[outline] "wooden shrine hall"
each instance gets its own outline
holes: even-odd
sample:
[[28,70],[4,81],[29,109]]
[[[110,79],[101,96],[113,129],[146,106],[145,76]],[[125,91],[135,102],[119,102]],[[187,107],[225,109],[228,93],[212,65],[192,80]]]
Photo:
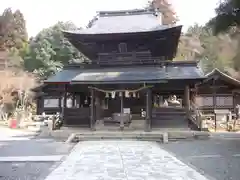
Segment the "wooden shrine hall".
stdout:
[[98,13],[98,17],[89,28],[72,32],[63,32],[65,37],[82,53],[90,60],[90,63],[74,63],[66,65],[62,71],[44,81],[44,83],[39,89],[41,94],[38,98],[38,114],[44,112],[48,114],[59,112],[62,114],[64,121],[64,126],[80,126],[96,130],[100,123],[104,127],[118,125],[135,129],[139,128],[149,132],[153,128],[161,128],[170,125],[178,127],[187,127],[187,114],[190,110],[192,91],[195,87],[195,84],[201,82],[205,77],[196,62],[174,62],[182,26],[167,26],[161,24],[161,13],[154,10],[147,10],[110,11],[103,11]]
[[207,74],[206,73],[206,77],[203,82],[196,84],[195,104],[196,104],[203,114],[204,113],[213,114],[214,110],[226,109],[229,110],[234,113],[236,109],[236,106],[240,105],[240,81],[230,76],[223,72],[218,69],[214,69],[213,71]]

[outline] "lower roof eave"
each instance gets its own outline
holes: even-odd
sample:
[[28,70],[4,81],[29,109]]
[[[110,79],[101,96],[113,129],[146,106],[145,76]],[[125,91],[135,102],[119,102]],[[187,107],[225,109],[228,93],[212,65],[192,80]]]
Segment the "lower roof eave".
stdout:
[[42,83],[47,84],[70,84],[70,82],[68,81],[64,82],[63,80],[62,82],[56,81],[45,81]]
[[69,84],[139,84],[144,83],[142,84],[147,83],[168,83],[168,80],[147,80],[149,81],[144,80],[144,81],[139,80],[137,81],[73,81]]
[[144,80],[128,81],[71,81],[70,84],[136,84],[153,83],[157,83],[155,84],[162,83],[167,83],[172,80],[189,81],[189,80],[192,81],[196,81],[196,83],[205,79],[206,78],[198,78],[196,79],[170,79],[154,80]]

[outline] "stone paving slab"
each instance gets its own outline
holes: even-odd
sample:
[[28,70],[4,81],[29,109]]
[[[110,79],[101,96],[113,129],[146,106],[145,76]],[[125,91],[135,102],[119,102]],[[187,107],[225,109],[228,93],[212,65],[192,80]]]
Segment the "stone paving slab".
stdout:
[[181,162],[175,157],[163,149],[155,142],[131,141],[87,141],[85,142],[79,142],[73,149],[67,158],[63,161],[61,165],[54,170],[45,180],[57,180],[61,179],[68,180],[77,180],[81,179],[92,180],[164,180],[208,180],[205,177],[192,168]]
[[1,157],[0,155],[0,162],[53,162],[57,161],[55,162],[61,161],[61,160],[63,157],[63,155],[48,155],[44,156],[9,156]]

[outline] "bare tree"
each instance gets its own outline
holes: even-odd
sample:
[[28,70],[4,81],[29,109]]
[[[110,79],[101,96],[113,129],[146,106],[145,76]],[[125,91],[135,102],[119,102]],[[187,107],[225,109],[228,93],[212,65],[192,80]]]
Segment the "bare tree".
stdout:
[[2,115],[2,119],[4,117],[11,112],[13,113],[17,110],[21,111],[21,113],[25,113],[27,110],[28,104],[32,101],[33,95],[31,91],[31,90],[36,84],[35,78],[32,74],[21,71],[17,73],[10,70],[0,71],[0,110]]
[[153,1],[149,1],[149,7],[151,8],[158,9],[162,14],[162,23],[165,25],[171,25],[175,24],[178,20],[178,17],[177,19],[176,13],[173,8],[171,4],[170,2],[169,4],[169,0],[151,0]]

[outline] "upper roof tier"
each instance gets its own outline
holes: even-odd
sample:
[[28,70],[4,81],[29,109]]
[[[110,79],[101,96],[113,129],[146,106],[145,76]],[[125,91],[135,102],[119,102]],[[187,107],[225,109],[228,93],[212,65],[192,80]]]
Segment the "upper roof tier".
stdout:
[[144,32],[162,30],[168,28],[168,26],[164,25],[162,25],[161,20],[161,14],[153,10],[125,10],[123,11],[104,11],[98,12],[98,16],[90,28],[79,30],[72,33],[83,34],[104,34],[125,33]]
[[[142,9],[138,10],[110,11],[102,11],[98,13],[96,20],[93,20],[92,25],[88,28],[70,32],[71,31],[64,31],[64,36],[80,51],[89,58],[93,59],[97,57],[99,53],[108,53],[115,52],[119,51],[118,45],[121,43],[127,43],[128,48],[127,49],[128,52],[146,51],[150,51],[153,57],[168,57],[166,58],[171,59],[175,56],[182,27],[183,26],[174,26],[162,25],[161,18],[161,13],[151,9]],[[113,43],[110,46],[109,43]]]

